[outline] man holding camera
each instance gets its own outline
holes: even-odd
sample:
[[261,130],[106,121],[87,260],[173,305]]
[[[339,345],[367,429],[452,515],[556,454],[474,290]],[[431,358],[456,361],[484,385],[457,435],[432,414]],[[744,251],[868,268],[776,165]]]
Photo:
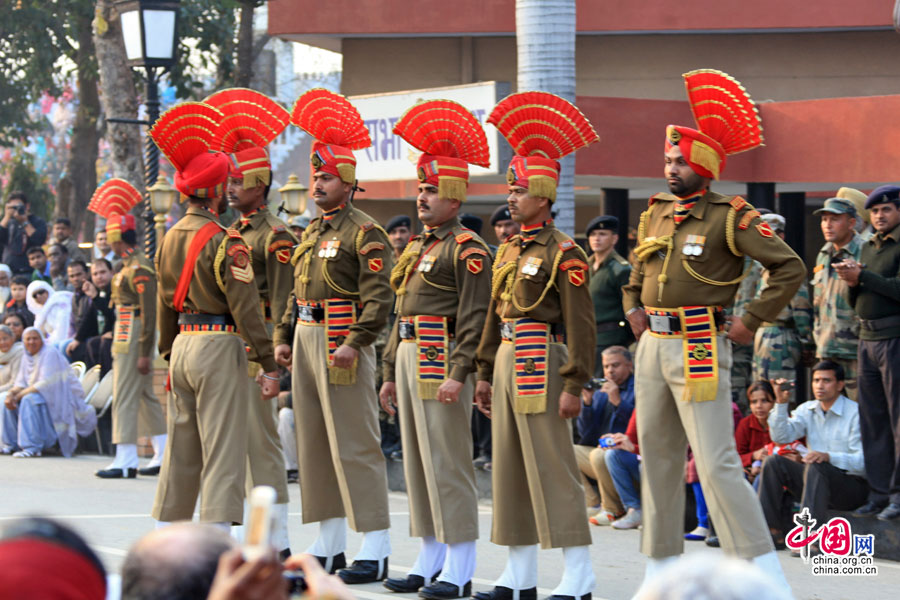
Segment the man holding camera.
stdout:
[[40,246],[45,242],[47,235],[47,226],[44,220],[30,213],[27,197],[23,192],[13,192],[9,195],[0,224],[0,247],[2,247],[2,263],[7,264],[14,274],[26,274],[31,272],[27,257],[27,250],[32,247]]

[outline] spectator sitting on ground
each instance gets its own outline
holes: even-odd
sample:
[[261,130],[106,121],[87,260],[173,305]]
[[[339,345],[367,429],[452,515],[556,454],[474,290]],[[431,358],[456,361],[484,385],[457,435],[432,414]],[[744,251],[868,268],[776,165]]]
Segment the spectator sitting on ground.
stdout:
[[21,342],[16,340],[15,335],[11,329],[4,325],[0,325],[0,402],[4,401],[8,391],[12,388],[20,368],[23,351],[23,347]]
[[[574,447],[576,459],[582,474],[582,482],[584,487],[590,522],[595,525],[607,525],[624,515],[625,511],[606,466],[604,455],[607,450],[598,446],[599,438],[605,434],[625,432],[634,407],[634,388],[633,365],[630,352],[622,346],[610,346],[602,352],[603,373],[606,380],[597,391],[582,394],[583,407],[576,421],[576,428],[579,442]],[[589,481],[588,477],[596,481],[599,489],[599,496]]]
[[0,542],[0,595],[6,599],[99,600],[106,598],[107,586],[105,569],[97,556],[80,536],[66,526],[49,519],[35,517],[16,520],[5,527]]
[[20,342],[23,332],[27,326],[22,315],[17,313],[4,313],[2,320],[3,325],[9,327],[13,334],[16,342]]
[[633,410],[625,433],[615,433],[606,435],[615,445],[605,452],[606,466],[613,481],[617,493],[627,511],[624,516],[612,522],[611,526],[616,529],[633,529],[641,525],[642,518],[640,496],[640,463],[637,432],[636,427],[636,412]]
[[63,355],[56,349],[45,343],[39,331],[30,326],[23,334],[24,355],[14,386],[7,394],[3,411],[2,452],[18,458],[35,457],[58,442],[62,454],[67,457],[72,456],[77,444],[77,435],[89,435],[96,427],[96,414],[93,408],[84,402],[82,386]]
[[0,306],[5,306],[10,297],[10,286],[12,275],[11,269],[6,264],[0,264]]
[[0,224],[0,245],[3,249],[2,254],[2,262],[10,267],[14,274],[30,274],[32,269],[28,264],[26,249],[44,244],[47,236],[47,226],[44,220],[30,213],[30,209],[26,195],[21,192],[13,192],[9,195]]
[[47,257],[43,248],[38,246],[27,249],[27,257],[29,265],[32,269],[31,277],[31,281],[43,281],[52,285],[53,280],[50,271],[50,267],[48,263]]
[[768,418],[775,404],[775,393],[770,382],[763,380],[753,382],[747,390],[747,395],[751,413],[741,419],[736,429],[735,436],[737,451],[740,456],[748,480],[758,489],[759,481],[757,477],[761,470],[763,461],[767,455],[767,444],[771,443],[768,425]]
[[6,314],[20,314],[26,326],[32,326],[35,316],[28,307],[27,300],[27,287],[31,283],[31,279],[29,275],[19,274],[13,277],[10,286],[10,299],[6,304]]
[[30,310],[35,313],[34,327],[40,331],[49,344],[59,347],[70,337],[69,318],[70,320],[72,292],[63,291],[54,291],[49,285],[42,281],[35,281],[29,284],[27,295]]
[[788,517],[783,511],[785,493],[789,493],[810,511],[812,517],[819,523],[827,522],[826,509],[851,510],[866,501],[868,489],[864,476],[864,463],[859,425],[859,410],[857,404],[843,395],[844,371],[839,364],[826,360],[816,364],[812,371],[812,388],[815,399],[803,403],[788,417],[788,404],[791,392],[783,378],[773,382],[776,398],[776,404],[768,419],[770,437],[777,444],[784,444],[806,436],[808,450],[801,456],[775,454],[766,458],[760,475],[759,496],[766,519],[774,538],[780,542],[789,524]]
[[74,291],[68,280],[67,268],[69,263],[69,256],[67,248],[60,244],[52,244],[48,250],[47,255],[49,262],[49,271],[52,284],[55,290],[62,291]]
[[52,238],[48,241],[52,244],[58,244],[63,246],[67,249],[69,258],[75,260],[87,261],[87,257],[79,246],[77,241],[72,237],[72,229],[71,222],[68,218],[60,217],[55,219],[52,228]]

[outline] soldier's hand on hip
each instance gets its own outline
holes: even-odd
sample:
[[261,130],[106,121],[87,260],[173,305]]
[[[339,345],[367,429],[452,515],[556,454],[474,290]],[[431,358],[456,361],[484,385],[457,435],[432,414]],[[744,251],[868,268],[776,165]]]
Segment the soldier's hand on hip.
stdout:
[[291,367],[292,351],[291,346],[287,344],[278,344],[274,350],[276,363],[286,367]]
[[448,404],[456,402],[459,400],[459,395],[464,383],[448,378],[439,386],[436,396],[437,400],[442,403]]
[[631,327],[633,333],[636,340],[639,340],[641,336],[648,327],[648,318],[644,310],[639,308],[639,309],[631,311],[626,317]]
[[138,371],[141,375],[146,375],[150,373],[151,367],[151,361],[149,357],[138,357],[136,366]]
[[390,415],[396,414],[396,409],[393,407],[396,406],[396,386],[395,382],[387,381],[382,384],[379,393],[380,404],[383,410]]
[[727,337],[735,343],[742,345],[747,345],[752,343],[754,338],[754,332],[750,331],[743,323],[742,319],[734,319],[731,323],[730,327],[728,330]]
[[580,413],[581,403],[579,396],[563,391],[560,395],[559,400],[559,416],[566,419],[577,417]]
[[332,366],[339,368],[348,368],[352,367],[354,361],[358,356],[358,351],[352,347],[345,344],[336,349],[332,356]]
[[491,406],[492,392],[491,383],[482,380],[477,381],[474,396],[475,401],[478,408],[483,414],[489,418],[491,417]]

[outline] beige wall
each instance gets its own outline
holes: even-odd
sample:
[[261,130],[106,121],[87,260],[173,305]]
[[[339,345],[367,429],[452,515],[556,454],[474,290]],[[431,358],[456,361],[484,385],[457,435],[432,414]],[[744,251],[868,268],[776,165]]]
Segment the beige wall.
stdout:
[[[781,101],[846,96],[900,94],[900,35],[890,32],[717,35],[579,36],[577,43],[577,93],[581,95],[683,100],[682,73],[695,68],[712,67],[731,73],[743,83],[756,101],[773,100]],[[475,81],[495,80],[516,82],[516,40],[511,37],[450,38],[343,39],[343,93],[350,95],[461,84],[466,73]],[[471,56],[471,65],[462,65],[463,56]],[[463,47],[471,43],[470,53]]]

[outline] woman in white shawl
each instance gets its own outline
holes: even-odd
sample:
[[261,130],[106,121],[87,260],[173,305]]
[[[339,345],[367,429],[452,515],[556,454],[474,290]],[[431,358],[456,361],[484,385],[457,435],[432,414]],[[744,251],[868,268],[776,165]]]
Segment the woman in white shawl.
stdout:
[[9,299],[11,294],[10,287],[12,276],[12,272],[9,266],[5,264],[0,264],[0,307],[4,307]]
[[13,456],[19,458],[41,456],[42,451],[51,447],[57,441],[63,456],[72,456],[77,444],[77,435],[89,435],[96,426],[96,414],[93,408],[84,402],[83,389],[65,357],[59,350],[45,343],[39,331],[33,327],[28,327],[23,334],[24,353],[20,370],[13,387],[6,395],[3,419],[3,453],[14,452]]
[[55,291],[51,285],[41,280],[35,280],[28,285],[26,293],[26,303],[28,308],[35,316],[34,325],[51,344],[58,347],[65,341],[71,338],[70,331],[70,319],[73,293],[65,291]]
[[0,325],[0,402],[4,402],[6,394],[13,386],[19,371],[23,352],[23,347],[22,343],[16,340],[14,332],[5,325]]

